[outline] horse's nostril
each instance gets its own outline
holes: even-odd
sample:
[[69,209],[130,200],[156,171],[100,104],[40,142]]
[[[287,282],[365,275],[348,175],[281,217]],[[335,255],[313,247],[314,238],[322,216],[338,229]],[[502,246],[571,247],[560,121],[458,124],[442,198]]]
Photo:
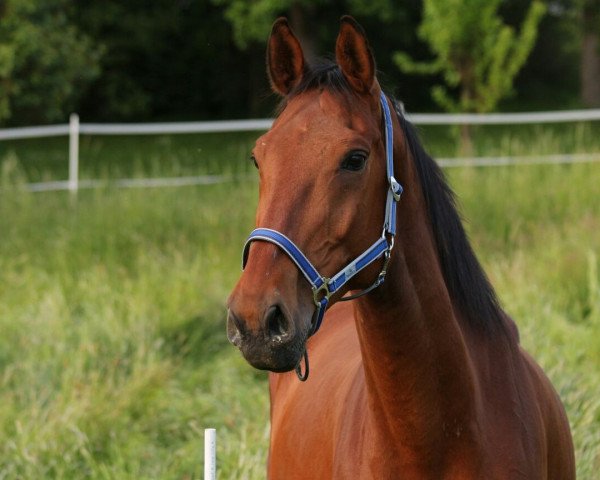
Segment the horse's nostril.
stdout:
[[235,346],[239,348],[242,342],[241,333],[239,327],[239,322],[231,310],[229,310],[227,320],[227,336],[229,341]]
[[288,320],[279,306],[276,305],[269,308],[266,315],[266,326],[269,337],[276,342],[280,342],[289,335],[289,331],[290,325]]

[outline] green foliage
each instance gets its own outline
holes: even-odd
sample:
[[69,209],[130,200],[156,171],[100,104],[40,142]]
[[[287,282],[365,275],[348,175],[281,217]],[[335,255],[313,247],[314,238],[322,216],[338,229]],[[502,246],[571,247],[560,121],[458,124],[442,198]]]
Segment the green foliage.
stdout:
[[[70,111],[77,111],[85,121],[126,121],[206,119],[268,116],[277,100],[264,100],[269,89],[264,66],[264,45],[274,18],[287,15],[310,56],[331,53],[340,15],[350,13],[365,27],[376,55],[383,85],[401,96],[411,112],[435,107],[429,91],[434,83],[447,76],[447,86],[435,88],[436,99],[454,110],[461,108],[461,98],[476,98],[465,102],[476,110],[486,109],[509,93],[519,63],[526,57],[526,48],[513,46],[534,41],[526,35],[535,17],[521,0],[462,1],[473,7],[464,11],[457,1],[444,2],[452,8],[433,14],[448,20],[427,35],[480,35],[479,40],[437,45],[447,57],[445,45],[483,58],[472,71],[473,85],[462,94],[462,76],[451,68],[445,68],[433,46],[429,52],[413,33],[421,19],[421,2],[395,2],[391,0],[304,0],[215,0],[197,1],[87,0],[83,3],[66,0],[1,0],[0,5],[0,123],[18,125],[64,121]],[[550,3],[550,13],[541,24],[540,41],[515,82],[516,98],[509,108],[561,108],[578,106],[580,35],[580,14],[584,11],[594,27],[598,0],[558,0]],[[408,51],[413,59],[425,59],[434,52],[434,62],[416,62],[398,53],[395,58],[407,71],[438,75],[427,79],[393,74],[392,50]],[[504,23],[497,21],[498,10]]]
[[79,111],[83,119],[92,119],[111,122],[124,120],[133,121],[158,120],[212,119],[250,115],[262,116],[267,114],[250,111],[250,95],[260,95],[262,83],[255,81],[254,62],[260,63],[259,78],[264,78],[264,57],[261,52],[242,53],[232,42],[230,26],[223,19],[223,10],[208,1],[134,0],[125,2],[121,0],[89,0],[85,2],[75,2],[72,15],[74,20],[104,51],[101,61],[101,74],[81,103]]
[[[300,23],[310,24],[309,30],[314,37],[315,28],[320,22],[318,9],[328,4],[322,0],[308,0],[304,1],[292,0],[258,0],[249,2],[245,0],[212,0],[212,2],[225,8],[225,18],[231,23],[236,44],[241,48],[246,48],[252,42],[266,43],[271,25],[276,17],[283,15],[290,17],[293,26],[298,21],[296,34],[302,35]],[[398,7],[390,0],[343,0],[338,2],[340,8],[355,15],[370,16],[386,21],[391,20],[394,16],[395,11]]]
[[581,18],[583,30],[585,32],[595,32],[600,34],[600,0],[573,0],[576,12]]
[[[395,53],[395,61],[403,71],[421,74],[441,73],[447,86],[435,86],[431,93],[438,104],[448,111],[464,111],[487,112],[493,110],[501,99],[511,92],[514,78],[525,62],[535,42],[538,25],[545,11],[545,6],[538,0],[533,0],[522,24],[518,35],[511,26],[505,25],[497,12],[502,0],[424,0],[423,20],[419,29],[419,35],[430,47],[436,58],[431,63],[416,62],[404,53]],[[451,94],[457,87],[460,91],[458,100]]]
[[[110,110],[113,120],[146,116],[152,111],[153,95],[159,96],[161,84],[154,84],[149,89],[148,82],[163,75],[163,67],[160,63],[170,45],[165,37],[170,37],[173,45],[177,37],[176,31],[181,22],[182,9],[170,2],[161,1],[149,2],[125,2],[110,0],[103,1],[90,1],[75,7],[78,21],[95,43],[102,46],[105,52],[101,60],[102,75],[94,85],[94,95],[92,101],[101,114]],[[84,105],[83,115],[87,115],[88,105]]]
[[14,49],[11,45],[3,43],[5,44],[0,44],[0,121],[10,116],[10,106],[9,101],[10,95],[10,80],[14,67]]
[[393,0],[346,0],[346,5],[347,11],[356,16],[369,16],[377,18],[384,22],[390,21],[398,15],[397,10],[400,10]]
[[64,121],[89,83],[99,75],[98,62],[102,51],[93,46],[87,36],[79,31],[69,20],[66,13],[70,2],[63,0],[6,0],[1,16],[0,31],[0,121],[11,117],[18,121],[30,123],[50,122],[59,120]]
[[262,0],[249,2],[242,0],[211,0],[217,5],[225,7],[224,17],[232,24],[235,43],[241,48],[246,48],[250,42],[255,41],[266,42],[270,26],[275,18],[291,6],[294,0]]

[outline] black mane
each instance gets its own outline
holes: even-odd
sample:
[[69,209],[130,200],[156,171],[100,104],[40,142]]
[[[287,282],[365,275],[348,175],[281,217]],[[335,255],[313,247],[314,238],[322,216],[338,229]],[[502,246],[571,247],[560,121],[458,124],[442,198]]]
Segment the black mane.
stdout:
[[479,330],[492,331],[504,325],[503,314],[497,297],[470,244],[457,208],[455,195],[448,183],[441,168],[425,151],[419,140],[415,127],[407,121],[397,101],[392,99],[395,111],[398,117],[420,179],[421,185],[433,231],[443,275],[451,296],[471,326]]
[[[491,332],[502,328],[504,324],[502,311],[494,290],[476,257],[463,226],[456,204],[455,196],[438,164],[426,153],[420,142],[415,127],[407,121],[397,101],[391,99],[418,173],[432,227],[443,276],[451,297],[469,324],[478,331]],[[302,82],[289,94],[288,99],[303,92],[318,89],[327,89],[334,92],[350,95],[354,93],[340,69],[335,63],[325,62],[306,70]],[[285,108],[285,103],[281,104],[280,109]]]

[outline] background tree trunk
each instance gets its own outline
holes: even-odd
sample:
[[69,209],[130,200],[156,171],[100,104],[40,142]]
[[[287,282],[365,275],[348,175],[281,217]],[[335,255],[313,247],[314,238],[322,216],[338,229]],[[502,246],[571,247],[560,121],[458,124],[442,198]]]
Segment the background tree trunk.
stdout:
[[581,99],[584,105],[590,107],[600,107],[600,10],[600,2],[593,0],[586,3],[582,10],[582,18],[583,38],[581,56],[581,66],[580,70],[581,78]]
[[584,34],[582,47],[581,70],[581,92],[582,102],[589,107],[600,107],[600,35],[592,32]]
[[[460,102],[461,108],[461,113],[470,111],[471,107],[474,102],[475,96],[475,86],[474,88],[475,79],[473,73],[473,67],[472,63],[465,59],[460,68],[461,84]],[[462,124],[460,127],[460,155],[465,156],[473,156],[474,150],[472,136],[472,125],[468,124]]]
[[303,5],[299,2],[294,2],[290,8],[289,17],[291,26],[294,32],[301,44],[305,58],[309,63],[315,60],[316,56],[316,44],[314,32],[310,31],[307,27],[306,18],[312,18],[311,12],[312,6]]
[[459,154],[462,156],[473,156],[474,150],[472,136],[472,126],[469,124],[460,124],[460,139]]

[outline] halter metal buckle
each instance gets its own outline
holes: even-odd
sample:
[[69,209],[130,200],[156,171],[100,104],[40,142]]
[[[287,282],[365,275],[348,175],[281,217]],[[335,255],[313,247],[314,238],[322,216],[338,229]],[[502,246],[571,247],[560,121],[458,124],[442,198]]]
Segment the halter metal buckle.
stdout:
[[[319,307],[321,306],[321,301],[324,297],[328,303],[332,293],[331,293],[329,289],[329,285],[330,279],[326,277],[323,277],[323,284],[319,287],[312,287],[313,293],[313,299],[316,306]],[[320,292],[323,292],[323,296],[319,298]]]
[[380,272],[379,277],[380,278],[382,284],[387,272],[387,270],[391,257],[391,247],[390,247],[385,251],[384,256],[384,261],[382,269]]

